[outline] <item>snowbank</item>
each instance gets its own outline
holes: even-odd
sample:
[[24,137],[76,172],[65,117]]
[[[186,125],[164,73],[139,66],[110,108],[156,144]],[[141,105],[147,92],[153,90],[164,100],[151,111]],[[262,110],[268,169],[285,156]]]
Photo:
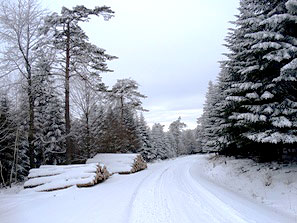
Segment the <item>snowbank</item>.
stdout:
[[106,166],[107,170],[111,173],[115,173],[126,174],[133,173],[144,169],[148,167],[146,163],[140,154],[116,154],[100,153],[102,154],[98,154],[92,158],[87,160],[86,163],[102,163]]
[[73,165],[67,165],[63,166],[51,165],[42,166],[37,169],[31,169],[28,176],[29,180],[24,183],[24,188],[34,188],[35,191],[51,191],[55,190],[64,189],[75,185],[79,187],[83,187],[92,186],[108,178],[109,174],[105,166],[97,163],[91,163],[93,164]]
[[201,156],[200,161],[204,163],[201,166],[206,177],[217,183],[234,191],[238,191],[245,196],[256,200],[261,203],[290,214],[297,216],[297,165],[270,163],[257,163],[251,160],[245,159],[239,159],[216,156]]

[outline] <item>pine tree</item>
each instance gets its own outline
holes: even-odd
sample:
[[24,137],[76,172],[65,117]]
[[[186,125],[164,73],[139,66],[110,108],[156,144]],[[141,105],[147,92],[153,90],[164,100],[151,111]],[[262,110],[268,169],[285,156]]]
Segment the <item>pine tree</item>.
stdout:
[[185,147],[185,148],[186,153],[184,154],[191,154],[195,153],[195,152],[197,149],[197,144],[194,132],[196,130],[192,130],[189,129],[185,130],[184,130],[182,134],[182,140]]
[[169,158],[173,158],[177,156],[177,148],[176,143],[173,136],[171,132],[170,133],[169,131],[165,133],[165,144],[167,156]]
[[150,156],[152,148],[150,135],[150,131],[148,126],[147,126],[146,122],[142,113],[141,114],[137,123],[138,131],[138,133],[140,137],[140,146],[139,148],[136,152],[141,154],[146,161],[150,161]]
[[16,130],[11,116],[9,112],[9,107],[8,100],[6,96],[2,96],[0,99],[1,99],[0,104],[0,155],[1,169],[0,182],[5,186],[9,181],[10,174],[13,166],[14,158],[14,135]]
[[166,134],[166,143],[168,148],[170,148],[170,151],[169,149],[171,156],[171,157],[175,157],[179,155],[177,154],[178,148],[177,141],[176,141],[174,136],[171,131],[167,131]]
[[[227,135],[223,150],[232,150],[238,153],[248,154],[255,153],[267,158],[277,158],[279,155],[279,150],[287,146],[291,146],[295,144],[297,139],[295,130],[296,116],[296,87],[294,87],[294,72],[291,66],[295,63],[296,52],[295,39],[296,34],[295,30],[296,26],[294,15],[286,9],[286,5],[286,1],[252,1],[246,0],[241,2],[240,7],[240,14],[236,22],[237,28],[232,31],[227,39],[228,47],[232,53],[227,54],[228,60],[223,63],[224,76],[220,85],[223,86],[222,93],[225,97],[224,103],[219,103],[224,105],[224,125],[221,129],[221,135]],[[287,7],[290,8],[290,0]]]
[[[8,99],[6,96],[1,97],[0,112],[0,158],[2,171],[2,175],[0,175],[0,184],[10,184],[17,181],[21,181],[27,176],[30,166],[28,152],[29,148],[28,147],[28,133],[27,129],[24,131],[22,131],[22,116],[24,119],[28,119],[26,112],[29,110],[22,110],[18,111],[12,110]],[[22,115],[22,111],[24,111],[25,116]],[[22,102],[27,106],[26,101]],[[28,121],[26,125],[28,129]]]
[[95,7],[95,9],[89,9],[83,6],[76,6],[71,10],[65,7],[62,7],[61,14],[53,13],[49,16],[45,18],[45,24],[41,32],[49,39],[48,43],[54,47],[60,56],[59,65],[63,68],[65,68],[65,118],[67,161],[69,164],[72,159],[71,131],[70,108],[70,77],[77,76],[86,81],[90,76],[98,78],[96,82],[90,84],[96,88],[101,88],[102,86],[100,75],[101,73],[110,71],[107,66],[106,61],[116,58],[105,53],[105,50],[98,47],[88,42],[88,37],[80,27],[79,22],[87,22],[92,15],[99,16],[103,16],[105,20],[109,20],[113,15],[113,11],[108,7]]
[[151,153],[149,157],[150,160],[160,159],[164,159],[168,158],[168,148],[165,142],[165,134],[163,130],[164,126],[159,123],[157,123],[152,126],[151,135],[151,140],[152,148]]
[[182,140],[182,131],[186,126],[186,124],[182,122],[181,121],[181,117],[179,117],[178,120],[175,121],[171,123],[169,127],[169,131],[172,135],[174,139],[176,146],[176,151],[177,155],[181,155],[186,154],[185,147]]
[[36,64],[37,69],[34,73],[34,79],[35,111],[35,129],[36,137],[34,142],[35,150],[37,155],[36,166],[40,166],[42,164],[60,164],[65,162],[65,148],[64,144],[65,132],[65,128],[62,111],[63,107],[54,89],[53,75],[51,73],[51,68],[48,62],[48,58],[44,57],[40,57],[37,66]]
[[[124,79],[122,80],[118,80],[109,92],[108,97],[110,100],[110,106],[109,111],[106,118],[103,131],[103,138],[104,144],[110,141],[112,134],[114,139],[112,144],[115,151],[126,153],[126,152],[130,152],[134,153],[138,151],[142,146],[141,142],[141,138],[137,124],[137,111],[145,111],[142,106],[141,98],[147,97],[143,95],[138,91],[138,84],[134,80],[128,79]],[[110,121],[112,127],[108,126]]]
[[203,113],[201,117],[199,119],[200,127],[199,125],[200,130],[200,134],[199,138],[201,146],[201,149],[205,152],[213,152],[218,150],[218,128],[219,122],[218,124],[219,118],[217,113],[217,109],[216,107],[218,102],[218,86],[214,85],[210,80],[208,88],[208,91],[206,95],[206,101],[203,108]]

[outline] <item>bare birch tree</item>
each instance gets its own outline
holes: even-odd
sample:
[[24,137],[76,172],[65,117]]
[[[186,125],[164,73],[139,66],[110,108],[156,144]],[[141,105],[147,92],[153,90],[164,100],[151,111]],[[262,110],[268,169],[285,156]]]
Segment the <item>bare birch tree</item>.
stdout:
[[34,139],[34,98],[32,86],[32,74],[35,58],[35,54],[33,53],[33,49],[39,41],[38,31],[42,23],[44,12],[39,5],[37,0],[19,0],[15,1],[3,1],[0,5],[0,40],[2,41],[1,58],[1,66],[0,66],[2,73],[1,77],[18,73],[21,75],[21,79],[26,81],[26,90],[28,98],[28,105],[29,123],[28,138],[30,165],[30,167],[34,167],[34,147],[33,143]]

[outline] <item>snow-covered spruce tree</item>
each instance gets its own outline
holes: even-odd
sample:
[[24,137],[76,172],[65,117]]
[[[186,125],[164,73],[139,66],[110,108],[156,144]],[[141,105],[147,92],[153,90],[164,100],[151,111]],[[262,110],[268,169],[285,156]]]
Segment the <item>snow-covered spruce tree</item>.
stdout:
[[[266,116],[266,125],[264,129],[260,131],[255,130],[245,135],[251,140],[267,144],[268,150],[271,145],[275,144],[276,152],[286,148],[297,148],[297,90],[296,86],[297,79],[296,75],[297,47],[297,30],[297,2],[290,0],[288,1],[278,1],[268,14],[267,18],[260,23],[264,30],[264,42],[252,46],[252,48],[259,51],[262,50],[262,60],[266,62],[266,66],[262,67],[264,79],[268,82],[264,86],[263,93],[260,97],[264,102],[260,107],[250,106],[249,109],[260,116]],[[257,41],[263,33],[259,32],[254,35],[248,36]],[[255,112],[256,107],[259,111]]]
[[97,91],[90,85],[89,81],[76,78],[72,79],[73,90],[71,93],[71,99],[76,116],[80,118],[74,122],[76,122],[72,129],[72,134],[74,138],[77,147],[74,152],[73,157],[76,162],[87,159],[95,155],[98,148],[98,141],[100,138],[100,132],[101,126],[103,122],[103,115],[102,92]]
[[[141,146],[141,141],[139,133],[137,127],[137,111],[146,111],[142,106],[141,98],[147,97],[143,95],[138,91],[138,85],[136,81],[129,79],[124,79],[122,80],[118,80],[116,83],[108,93],[108,98],[110,101],[110,109],[113,112],[109,112],[107,119],[105,122],[105,131],[113,132],[114,137],[116,137],[115,141],[117,145],[114,147],[119,148],[115,151],[122,152],[136,152]],[[117,122],[117,127],[112,127],[116,129],[114,129],[107,127],[109,118],[111,122]],[[107,132],[103,133],[104,137],[110,135],[110,133]],[[115,117],[111,117],[112,114]],[[102,140],[106,142],[106,139]]]
[[168,147],[165,141],[165,134],[163,130],[164,126],[159,123],[157,123],[152,126],[151,135],[151,139],[152,149],[150,150],[151,152],[149,158],[151,160],[160,159],[164,159],[168,158]]
[[197,143],[194,130],[187,129],[182,132],[182,140],[185,147],[186,154],[191,154],[195,153],[196,150],[197,152]]
[[11,171],[14,164],[14,147],[15,135],[16,129],[11,116],[7,97],[4,94],[0,99],[0,185],[6,186],[9,181]]
[[167,151],[168,158],[178,157],[177,156],[177,144],[175,139],[173,135],[170,131],[167,131],[165,134],[165,140],[166,146],[168,153]]
[[[236,146],[236,138],[236,134],[233,130],[234,126],[229,117],[231,114],[233,106],[233,102],[226,99],[229,92],[228,91],[232,84],[232,77],[229,73],[226,65],[223,62],[221,66],[221,71],[218,77],[218,82],[216,85],[215,103],[213,104],[211,113],[214,117],[215,121],[213,122],[213,126],[212,128],[215,134],[213,140],[217,141],[211,145],[213,145],[212,150],[216,152],[218,151],[221,153],[227,154],[232,153],[232,151]],[[197,127],[198,141],[198,145],[202,143],[200,139],[202,138],[203,131],[201,127],[201,123],[200,123],[201,119],[197,119],[200,124]],[[203,148],[201,147],[201,152]]]
[[90,43],[89,44],[88,37],[79,25],[80,22],[87,22],[92,15],[97,16],[103,16],[104,20],[108,20],[113,16],[113,12],[110,8],[105,6],[101,7],[96,7],[93,9],[89,9],[83,6],[75,6],[72,10],[65,7],[62,7],[61,14],[53,13],[49,16],[45,18],[45,24],[41,31],[48,39],[48,44],[57,50],[59,57],[58,63],[64,71],[63,74],[65,78],[65,108],[66,148],[67,162],[70,163],[72,159],[71,131],[70,108],[70,78],[74,76],[79,77],[86,81],[90,76],[94,77],[98,77],[98,86],[93,86],[100,88],[100,74],[103,72],[109,72],[106,62],[116,58],[105,53],[105,50]]
[[152,148],[150,134],[150,130],[146,122],[142,113],[141,114],[137,122],[137,128],[140,139],[140,146],[137,150],[136,152],[141,154],[146,161],[150,161],[151,158],[150,157]]
[[102,127],[102,134],[100,140],[99,147],[101,152],[113,153],[121,151],[122,147],[122,144],[121,146],[123,135],[126,138],[121,121],[118,114],[109,106],[105,115]]
[[219,95],[218,94],[218,86],[214,85],[210,80],[209,84],[208,89],[206,96],[206,100],[203,109],[203,113],[199,120],[198,119],[200,131],[199,134],[199,141],[201,148],[203,152],[213,152],[218,151],[218,125],[219,125],[218,121],[219,121],[216,107],[218,102]]
[[202,140],[202,130],[200,120],[200,118],[198,118],[197,121],[197,127],[195,129],[195,136],[196,146],[197,146],[194,152],[195,153],[199,153],[203,152],[202,149],[201,138]]
[[137,151],[141,146],[141,140],[137,124],[137,117],[136,112],[130,109],[129,107],[125,107],[124,110],[123,116],[121,122],[123,130],[124,135],[125,136],[121,138],[122,143],[120,144],[122,145],[121,152],[129,152],[136,153]]
[[34,142],[35,152],[37,156],[36,159],[36,165],[37,167],[44,164],[60,164],[65,162],[65,125],[63,117],[63,110],[62,103],[58,97],[57,93],[54,89],[53,75],[51,72],[51,66],[49,63],[50,59],[45,56],[40,55],[40,57],[36,65],[36,69],[34,72],[34,78],[33,80],[35,100],[35,110],[34,108],[35,118],[34,122],[35,124],[35,138]]
[[171,123],[169,127],[169,131],[172,135],[174,139],[174,141],[176,145],[176,151],[177,155],[181,155],[186,154],[185,147],[182,140],[182,131],[186,126],[186,124],[182,122],[181,121],[181,117],[179,117],[178,120],[175,121]]
[[176,143],[173,136],[171,132],[167,131],[166,133],[165,131],[165,137],[164,141],[165,140],[166,156],[168,158],[173,158],[177,156],[177,150]]
[[28,174],[30,168],[29,149],[29,144],[28,137],[29,133],[28,128],[29,130],[28,101],[28,96],[26,92],[27,86],[21,89],[19,101],[22,102],[18,105],[17,109],[10,109],[10,116],[13,123],[13,129],[14,127],[12,142],[13,147],[11,149],[13,150],[14,156],[11,167],[9,183],[19,181],[23,181]]
[[98,153],[102,152],[101,143],[103,131],[103,127],[105,123],[105,116],[102,105],[98,105],[89,115],[85,116],[81,116],[80,119],[75,120],[73,123],[72,131],[76,146],[74,150],[73,157],[74,155],[74,161],[77,162],[83,161],[91,157],[92,157]]
[[236,23],[237,27],[230,35],[227,41],[231,53],[227,54],[228,60],[224,62],[225,67],[229,77],[225,78],[229,83],[229,88],[225,89],[226,100],[225,115],[229,114],[226,122],[228,126],[222,131],[228,134],[231,142],[225,149],[232,149],[237,150],[236,153],[245,153],[243,154],[256,153],[267,158],[278,158],[278,151],[297,142],[294,124],[296,119],[296,88],[291,73],[292,69],[288,69],[293,63],[296,56],[295,35],[296,37],[294,15],[290,14],[285,6],[286,1],[241,1],[240,10],[240,14]]
[[[246,67],[251,66],[249,70],[255,69],[257,65],[250,49],[253,43],[245,38],[245,34],[255,32],[259,29],[258,24],[261,20],[262,12],[257,9],[254,1],[245,0],[240,2],[240,7],[239,9],[240,13],[237,19],[234,23],[236,25],[236,29],[231,29],[229,35],[226,39],[227,42],[226,46],[230,49],[230,53],[226,54],[228,59],[228,60],[222,62],[222,70],[220,74],[218,86],[220,95],[225,96],[220,100],[219,105],[223,122],[220,126],[218,134],[220,138],[220,149],[222,153],[228,154],[236,152],[238,153],[242,151],[242,148],[246,143],[241,134],[242,130],[242,126],[238,125],[235,119],[230,118],[234,112],[242,109],[241,104],[245,100],[242,96],[236,95],[235,97],[233,87],[241,81],[241,69],[244,73],[248,71],[243,69]],[[243,80],[243,84],[244,88],[247,84],[250,86],[256,86],[253,82],[249,83]]]
[[99,147],[101,139],[103,132],[103,125],[105,114],[105,105],[103,104],[97,106],[94,112],[94,115],[91,116],[91,124],[90,128],[91,136],[91,143],[90,143],[92,147],[91,146],[90,157],[91,157],[95,155],[100,152],[100,147]]

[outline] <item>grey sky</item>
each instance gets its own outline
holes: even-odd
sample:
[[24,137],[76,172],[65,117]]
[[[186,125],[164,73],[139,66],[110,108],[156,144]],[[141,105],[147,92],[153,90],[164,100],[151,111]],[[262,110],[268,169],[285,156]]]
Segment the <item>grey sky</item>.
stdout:
[[191,128],[195,128],[197,117],[201,115],[205,95],[209,79],[214,81],[219,71],[218,61],[223,58],[222,53],[227,51],[222,45],[230,26],[228,22],[235,19],[234,15],[237,14],[237,8],[240,0],[230,0],[226,1],[220,0],[185,0],[181,1],[173,0],[103,0],[99,1],[89,0],[61,0],[57,1],[49,0],[43,0],[44,6],[53,11],[60,12],[62,6],[71,7],[82,4],[88,7],[107,5],[115,11],[115,17],[107,22],[102,19],[94,18],[87,24],[82,25],[90,38],[91,42],[107,50],[109,54],[118,56],[120,58],[109,63],[110,68],[116,71],[110,74],[103,74],[103,81],[112,86],[116,79],[126,78],[130,77],[138,82],[141,86],[140,91],[148,96],[144,101],[144,106],[151,111],[145,114],[146,120],[150,124],[157,122],[167,125],[181,116],[183,121]]

